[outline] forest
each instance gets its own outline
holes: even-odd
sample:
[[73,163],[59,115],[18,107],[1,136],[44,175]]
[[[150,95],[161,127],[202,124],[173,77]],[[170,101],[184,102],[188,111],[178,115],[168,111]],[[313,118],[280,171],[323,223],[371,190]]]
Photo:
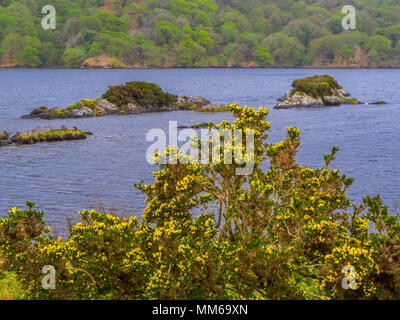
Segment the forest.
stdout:
[[[54,0],[50,2],[42,0],[0,0],[0,67],[124,67],[147,68],[192,67],[400,67],[400,0],[244,0]],[[356,30],[344,30],[342,26],[342,9],[345,4],[356,7]],[[43,29],[41,22],[45,15],[41,11],[44,6],[51,4],[56,10],[56,29]]]

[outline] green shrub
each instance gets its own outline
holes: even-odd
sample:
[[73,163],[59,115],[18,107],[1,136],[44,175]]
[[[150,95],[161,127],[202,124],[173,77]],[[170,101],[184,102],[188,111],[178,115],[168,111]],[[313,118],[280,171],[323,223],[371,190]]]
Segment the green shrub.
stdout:
[[94,110],[98,105],[98,101],[96,100],[85,99],[81,99],[80,102],[81,105],[82,103],[82,106],[86,107],[94,111]]
[[71,104],[64,110],[69,110],[80,109],[84,106],[80,103],[77,103],[73,105]]
[[361,103],[358,100],[353,98],[339,97],[340,100],[347,103],[351,104],[355,104],[354,105]]
[[75,140],[84,139],[87,137],[87,133],[82,130],[78,130],[67,128],[59,129],[41,132],[36,132],[20,133],[16,138],[17,144],[33,144],[41,142],[50,142],[68,140]]
[[316,98],[332,95],[335,89],[339,89],[341,88],[334,78],[330,76],[326,75],[318,75],[295,80],[292,85],[293,89],[295,92],[299,91]]
[[131,103],[144,107],[154,106],[159,109],[173,105],[177,100],[177,96],[163,92],[161,88],[158,85],[151,83],[139,81],[132,81],[123,85],[109,86],[108,90],[103,94],[102,98],[107,100],[120,108]]

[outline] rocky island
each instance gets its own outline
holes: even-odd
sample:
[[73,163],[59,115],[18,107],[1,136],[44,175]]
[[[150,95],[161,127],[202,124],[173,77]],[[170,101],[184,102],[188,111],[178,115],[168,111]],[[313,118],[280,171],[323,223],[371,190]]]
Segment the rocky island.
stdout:
[[164,91],[156,84],[140,81],[132,81],[121,85],[109,86],[106,92],[99,98],[94,100],[82,99],[78,102],[65,108],[40,106],[32,111],[29,115],[23,116],[23,118],[34,118],[49,119],[70,118],[97,117],[115,114],[119,115],[128,114],[137,114],[155,112],[175,111],[182,110],[191,110],[207,112],[212,112],[227,111],[223,106],[218,106],[210,105],[211,102],[201,97],[196,97],[178,96]]
[[[338,106],[342,104],[350,104],[354,105],[359,104],[366,104],[354,98],[350,98],[350,94],[341,86],[337,82],[334,78],[328,75],[317,75],[295,80],[292,84],[293,89],[289,90],[282,98],[278,99],[275,109],[285,109],[297,107],[313,107],[334,106]],[[372,104],[386,104],[383,101],[373,102]]]
[[77,140],[86,139],[87,135],[91,135],[93,133],[84,131],[76,128],[70,128],[62,127],[59,129],[54,129],[46,130],[40,127],[22,133],[18,132],[13,135],[6,131],[0,132],[0,146],[4,146],[8,145],[17,144],[21,145],[26,144],[34,144],[42,142],[50,142],[70,140]]

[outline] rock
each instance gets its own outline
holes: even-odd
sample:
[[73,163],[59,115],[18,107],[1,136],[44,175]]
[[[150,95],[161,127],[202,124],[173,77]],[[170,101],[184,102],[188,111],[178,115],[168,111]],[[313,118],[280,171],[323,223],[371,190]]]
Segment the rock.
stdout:
[[357,99],[349,98],[349,93],[338,84],[334,78],[327,75],[322,75],[320,76],[313,76],[295,80],[292,85],[293,89],[289,91],[287,91],[283,97],[279,99],[275,107],[277,109],[281,109],[297,107],[311,107],[334,106],[338,106],[342,104],[357,104],[361,103]]
[[380,105],[387,104],[387,102],[383,101],[376,101],[378,102],[373,102],[369,104]]
[[211,102],[204,98],[199,96],[190,97],[184,96],[180,97],[178,97],[178,104],[183,105],[187,104],[190,105],[195,105],[196,107],[200,107],[205,106],[211,104]]
[[14,142],[15,143],[19,141],[20,132],[16,132],[10,139],[10,141]]
[[94,115],[94,111],[91,109],[87,107],[83,107],[79,109],[73,109],[68,111],[69,115],[68,117],[78,118],[87,117],[91,117]]
[[13,144],[14,142],[10,140],[4,140],[0,142],[0,146],[4,146]]
[[28,115],[24,115],[20,118],[29,119],[38,118],[42,118],[42,115],[49,110],[48,109],[46,106],[41,106],[36,108]]
[[338,88],[340,89],[335,89],[335,92],[337,96],[344,97],[350,97],[350,95],[347,91],[342,88]]
[[144,108],[131,103],[125,107],[125,113],[128,114],[139,114],[144,112]]
[[336,96],[325,96],[327,97],[323,97],[323,101],[326,106],[339,106],[341,104],[341,100]]
[[118,114],[120,111],[120,109],[116,106],[110,102],[104,99],[99,99],[98,102],[98,108],[100,108],[106,114]]
[[277,109],[281,109],[297,107],[320,107],[325,105],[322,99],[320,98],[315,98],[301,92],[295,92],[294,94],[289,91],[283,96],[283,97],[279,99],[277,105],[274,107]]

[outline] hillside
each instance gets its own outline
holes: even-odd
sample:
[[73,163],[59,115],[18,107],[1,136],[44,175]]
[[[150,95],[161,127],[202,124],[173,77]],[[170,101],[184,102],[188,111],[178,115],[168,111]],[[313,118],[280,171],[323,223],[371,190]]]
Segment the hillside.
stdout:
[[[17,66],[32,67],[50,67],[54,66],[81,67],[282,67],[400,67],[400,0],[351,0],[347,1],[325,0],[316,1],[276,0],[114,0],[55,0],[51,3],[41,0],[0,0],[0,66],[5,67]],[[343,30],[341,23],[342,17],[341,8],[347,3],[357,8],[357,30]],[[49,3],[57,9],[57,26],[55,30],[44,30],[41,25],[42,17],[41,8]]]

